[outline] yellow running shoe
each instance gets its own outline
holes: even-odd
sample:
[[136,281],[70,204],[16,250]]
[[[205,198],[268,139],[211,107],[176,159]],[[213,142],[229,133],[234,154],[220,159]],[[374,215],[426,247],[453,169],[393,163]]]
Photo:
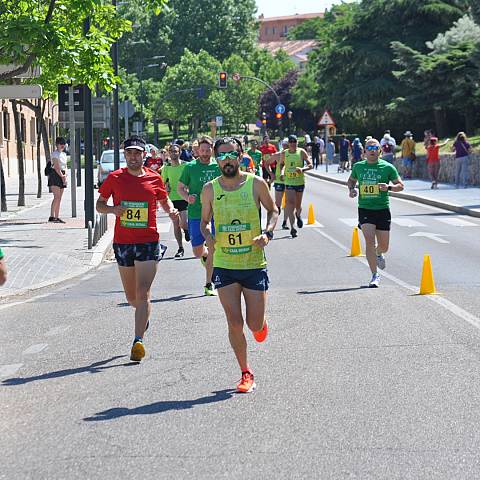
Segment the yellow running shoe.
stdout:
[[242,372],[242,375],[241,379],[237,385],[237,392],[242,393],[249,393],[253,392],[256,388],[256,386],[253,373],[250,371],[244,371],[246,372]]
[[144,358],[145,354],[145,348],[143,342],[144,341],[138,340],[136,341],[135,341],[131,349],[131,353],[130,360],[135,362],[139,362]]
[[217,292],[213,284],[211,283],[207,283],[204,288],[204,292],[206,296],[217,296]]

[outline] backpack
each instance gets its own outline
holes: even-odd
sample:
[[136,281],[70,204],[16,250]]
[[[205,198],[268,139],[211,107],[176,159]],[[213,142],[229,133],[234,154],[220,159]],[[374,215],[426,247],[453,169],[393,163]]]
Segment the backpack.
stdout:
[[45,176],[50,176],[53,171],[52,162],[50,161],[48,161],[45,167],[44,172]]

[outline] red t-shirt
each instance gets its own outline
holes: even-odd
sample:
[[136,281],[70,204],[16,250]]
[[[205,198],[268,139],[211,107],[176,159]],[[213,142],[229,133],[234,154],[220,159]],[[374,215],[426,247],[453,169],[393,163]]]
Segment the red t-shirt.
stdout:
[[262,154],[262,166],[266,168],[266,163],[265,163],[271,155],[277,153],[277,149],[274,144],[269,143],[268,145],[262,144],[259,148],[259,149]]
[[429,145],[427,148],[427,163],[437,163],[440,161],[439,158],[439,154],[440,146],[438,145]]
[[162,179],[160,175],[148,169],[144,169],[144,175],[137,177],[128,173],[127,167],[111,172],[98,190],[100,195],[107,200],[113,195],[113,205],[123,204],[127,209],[121,217],[116,217],[114,236],[114,243],[127,244],[136,244],[159,241],[156,218],[157,201],[167,199],[167,193]]
[[145,166],[157,172],[160,170],[163,165],[163,162],[161,158],[159,157],[154,159],[154,158],[151,157],[147,159]]

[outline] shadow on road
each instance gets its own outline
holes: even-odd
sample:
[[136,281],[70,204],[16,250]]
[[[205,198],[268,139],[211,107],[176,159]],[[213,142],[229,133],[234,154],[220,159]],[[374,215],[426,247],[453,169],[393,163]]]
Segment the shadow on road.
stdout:
[[137,415],[146,415],[157,414],[175,410],[181,410],[193,408],[194,406],[220,402],[232,398],[235,392],[235,389],[226,389],[219,391],[214,391],[212,395],[207,396],[192,400],[166,401],[161,401],[133,408],[113,408],[97,413],[93,416],[84,418],[83,420],[88,422],[110,420],[126,416]]
[[[166,298],[154,299],[151,300],[151,303],[175,302],[186,300],[191,300],[204,297],[204,295],[182,294],[180,295],[174,296]],[[128,307],[130,303],[124,302],[116,304],[119,307]]]
[[107,365],[108,363],[124,357],[127,355],[113,356],[109,359],[93,363],[87,366],[70,369],[60,370],[30,377],[18,378],[12,378],[1,381],[3,386],[9,386],[20,385],[36,381],[53,379],[54,378],[59,378],[84,373],[98,373],[104,370],[124,366],[136,365],[138,363],[130,362],[113,365]]
[[368,289],[369,288],[366,284],[362,286],[345,288],[333,289],[318,290],[312,291],[298,291],[297,294],[302,295],[308,295],[326,293],[331,293],[346,292],[364,289]]

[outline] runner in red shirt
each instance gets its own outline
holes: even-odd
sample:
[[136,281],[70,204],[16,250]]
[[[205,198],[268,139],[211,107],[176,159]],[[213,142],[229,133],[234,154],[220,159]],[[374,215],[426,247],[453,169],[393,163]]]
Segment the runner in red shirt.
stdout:
[[[270,143],[270,139],[268,135],[263,136],[263,142],[259,149],[262,154],[262,165],[263,177],[270,187],[271,183],[271,178],[268,170],[269,160],[270,156],[277,153],[277,149],[274,144]],[[271,170],[275,170],[275,165],[270,165]]]
[[[100,196],[97,201],[96,208],[99,213],[113,213],[116,217],[113,246],[120,274],[127,300],[135,309],[135,336],[131,351],[131,360],[139,362],[146,355],[143,340],[144,334],[148,327],[151,308],[150,301],[150,289],[156,274],[158,264],[167,248],[160,245],[156,221],[157,201],[172,220],[179,216],[168,196],[162,178],[152,170],[142,167],[145,151],[145,142],[137,136],[132,136],[124,142],[124,150],[127,166],[109,174],[99,190]],[[109,197],[113,197],[113,206],[107,205]]]

